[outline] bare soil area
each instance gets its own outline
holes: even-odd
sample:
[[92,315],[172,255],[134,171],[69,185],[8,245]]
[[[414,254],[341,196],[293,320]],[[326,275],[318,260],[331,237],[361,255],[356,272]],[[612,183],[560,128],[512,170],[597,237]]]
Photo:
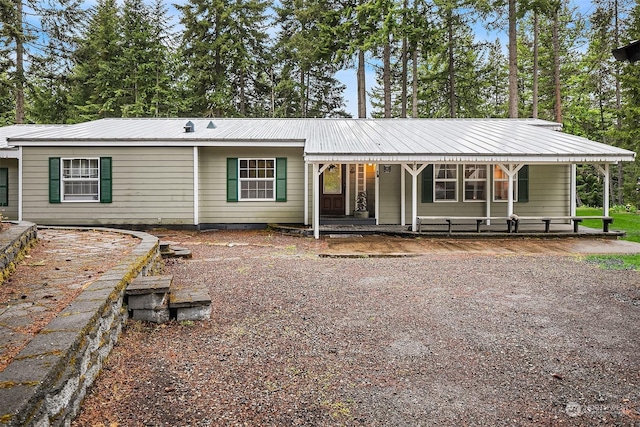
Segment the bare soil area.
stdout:
[[180,284],[207,284],[213,301],[211,321],[159,325],[130,321],[73,426],[210,426],[227,425],[410,426],[429,425],[542,426],[640,425],[640,274],[635,271],[606,271],[572,254],[541,250],[504,252],[497,243],[494,251],[425,251],[418,256],[337,258],[317,256],[336,250],[337,240],[317,240],[257,232],[217,232],[201,233],[169,233],[161,237],[193,249],[194,259],[169,261],[166,270]]

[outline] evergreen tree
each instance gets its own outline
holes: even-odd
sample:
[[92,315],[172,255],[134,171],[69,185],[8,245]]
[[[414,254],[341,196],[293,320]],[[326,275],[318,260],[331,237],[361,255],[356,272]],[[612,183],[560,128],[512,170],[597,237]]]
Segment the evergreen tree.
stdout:
[[264,116],[268,91],[265,65],[268,52],[266,48],[267,32],[265,24],[267,3],[260,0],[233,2],[226,0],[193,0],[179,8],[181,12],[181,22],[184,27],[180,50],[183,69],[182,77],[185,81],[186,97],[191,114],[209,116]]

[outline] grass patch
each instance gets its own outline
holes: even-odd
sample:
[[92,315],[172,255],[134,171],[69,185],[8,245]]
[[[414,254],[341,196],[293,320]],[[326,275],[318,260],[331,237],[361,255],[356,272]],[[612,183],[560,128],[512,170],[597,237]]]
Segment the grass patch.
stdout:
[[[626,240],[640,243],[640,215],[636,212],[628,212],[623,208],[612,208],[609,213],[614,219],[611,229],[624,231],[626,233],[622,240]],[[622,270],[631,269],[640,270],[640,254],[635,254],[631,255],[596,255],[586,257],[587,261],[597,263],[601,268]],[[576,216],[587,216],[602,215],[602,208],[581,207],[576,210]],[[580,224],[586,227],[598,229],[602,228],[602,220],[585,220]]]

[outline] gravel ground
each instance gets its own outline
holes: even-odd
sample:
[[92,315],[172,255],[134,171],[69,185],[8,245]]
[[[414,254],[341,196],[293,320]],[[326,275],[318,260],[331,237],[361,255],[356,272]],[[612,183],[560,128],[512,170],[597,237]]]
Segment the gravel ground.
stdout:
[[355,426],[482,425],[490,426],[591,425],[640,426],[640,273],[633,271],[609,271],[571,256],[535,254],[496,254],[432,253],[416,257],[372,258],[326,258],[316,255],[329,247],[327,241],[275,235],[264,232],[214,232],[206,233],[174,233],[162,237],[193,249],[194,259],[169,261],[166,269],[179,283],[208,283],[213,303],[211,321],[157,325],[131,320],[73,425],[82,426],[344,425]]

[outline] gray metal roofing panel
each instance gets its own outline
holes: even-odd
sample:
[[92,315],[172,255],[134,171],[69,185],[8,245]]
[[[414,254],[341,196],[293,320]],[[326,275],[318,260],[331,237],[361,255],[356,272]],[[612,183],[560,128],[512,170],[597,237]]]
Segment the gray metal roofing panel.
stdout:
[[[435,155],[470,159],[491,156],[535,156],[547,158],[554,155],[560,158],[600,156],[631,160],[635,153],[555,130],[560,125],[540,120],[481,119],[232,119],[172,118],[168,119],[105,119],[68,126],[45,127],[10,139],[12,143],[58,141],[75,145],[103,141],[130,141],[152,146],[160,141],[165,143],[198,145],[216,142],[235,141],[249,145],[262,142],[304,141],[306,156],[333,158],[340,155],[367,155],[371,158],[405,158],[419,156],[431,157]],[[194,132],[185,132],[184,126],[190,120],[194,125]],[[216,125],[214,129],[207,128],[210,122]]]

